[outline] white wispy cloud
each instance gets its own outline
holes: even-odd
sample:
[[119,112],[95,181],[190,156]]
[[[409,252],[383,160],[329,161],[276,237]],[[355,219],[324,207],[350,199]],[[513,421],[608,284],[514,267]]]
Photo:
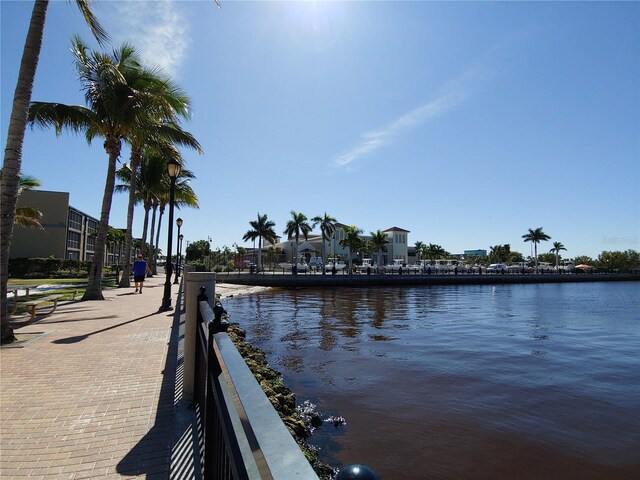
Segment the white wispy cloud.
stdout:
[[333,163],[338,166],[345,166],[383,147],[394,143],[400,134],[431,119],[443,116],[448,112],[461,105],[470,95],[476,82],[486,73],[482,70],[475,67],[448,82],[442,90],[436,94],[435,98],[394,120],[382,128],[363,133],[355,146],[335,158]]
[[108,2],[110,8],[115,10],[111,18],[113,25],[108,27],[112,33],[114,46],[126,41],[133,44],[147,64],[160,66],[166,73],[173,77],[177,77],[184,58],[190,45],[189,26],[185,17],[173,0],[156,0],[154,1]]

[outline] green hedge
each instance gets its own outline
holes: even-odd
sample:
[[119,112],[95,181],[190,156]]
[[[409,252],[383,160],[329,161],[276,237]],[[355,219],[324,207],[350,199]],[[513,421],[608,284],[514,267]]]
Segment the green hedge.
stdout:
[[87,276],[92,262],[79,260],[63,259],[50,257],[48,258],[18,258],[9,260],[9,276],[15,278],[41,278],[65,276]]

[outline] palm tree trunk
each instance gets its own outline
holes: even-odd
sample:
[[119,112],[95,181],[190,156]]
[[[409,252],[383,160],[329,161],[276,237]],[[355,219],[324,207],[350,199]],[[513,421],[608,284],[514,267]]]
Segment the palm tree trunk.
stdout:
[[0,204],[0,280],[1,327],[0,338],[2,343],[9,343],[15,339],[12,328],[9,324],[7,300],[8,262],[12,235],[16,212],[23,145],[32,93],[34,80],[40,54],[48,4],[48,0],[37,0],[34,5],[22,56],[19,74],[14,95],[0,184],[1,199]]
[[[154,248],[154,244],[155,223],[156,217],[156,208],[152,208],[151,222],[150,237],[149,235],[150,245],[150,249],[149,256],[153,256],[155,250]],[[153,276],[153,269],[150,274],[148,274],[149,278]]]
[[321,250],[323,263],[322,268],[322,275],[326,275],[326,270],[324,267],[324,265],[326,261],[326,248],[325,244],[327,239],[326,239],[323,234],[322,238],[323,238],[322,246]]
[[259,247],[258,254],[258,258],[257,256],[258,261],[257,268],[258,272],[261,272],[262,270],[262,254],[261,256],[262,250],[262,236],[259,236],[258,249]]
[[101,284],[103,267],[110,211],[115,183],[115,179],[116,163],[120,153],[120,139],[110,138],[105,141],[105,148],[109,153],[109,159],[101,212],[101,217],[98,225],[94,256],[89,274],[88,286],[81,300],[104,300],[101,289]]
[[141,251],[142,255],[146,258],[146,245],[147,235],[149,220],[149,213],[151,206],[147,204],[144,205],[144,209],[143,232],[141,244]]
[[161,226],[161,222],[163,215],[164,211],[164,207],[163,204],[160,208],[159,216],[158,221],[158,229],[156,233],[156,239],[155,243],[156,247],[154,253],[154,268],[155,266],[154,274],[157,274],[157,261],[159,250],[159,239]]
[[[130,157],[130,164],[131,176],[129,188],[129,195],[127,213],[127,223],[125,237],[125,251],[130,252],[131,250],[132,238],[132,231],[134,212],[136,189],[140,156],[138,150],[132,150]],[[123,263],[123,273],[118,287],[125,288],[130,288],[131,254],[125,256]]]

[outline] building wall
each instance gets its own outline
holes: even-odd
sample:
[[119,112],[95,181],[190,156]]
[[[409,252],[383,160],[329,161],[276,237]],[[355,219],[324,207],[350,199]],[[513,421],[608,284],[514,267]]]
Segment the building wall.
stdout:
[[53,256],[57,258],[65,258],[67,237],[67,227],[69,207],[69,193],[63,192],[39,191],[32,191],[26,190],[21,193],[18,200],[18,207],[33,207],[37,209],[43,214],[41,223],[45,230],[40,230],[14,226],[10,252],[10,258],[38,257],[43,258]]
[[[46,258],[52,256],[56,258],[92,261],[94,253],[98,220],[69,205],[69,193],[38,190],[28,190],[21,193],[18,200],[18,207],[33,207],[39,210],[42,214],[41,224],[45,230],[34,229],[15,226],[11,243],[10,258]],[[106,264],[119,263],[123,246],[116,252],[116,245],[107,245],[105,256]]]

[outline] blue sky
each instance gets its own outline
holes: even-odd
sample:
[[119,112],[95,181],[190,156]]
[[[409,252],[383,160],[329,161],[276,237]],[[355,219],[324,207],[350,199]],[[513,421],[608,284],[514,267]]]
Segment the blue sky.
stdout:
[[[438,243],[452,253],[510,242],[513,250],[530,253],[521,237],[530,228],[542,227],[553,239],[539,247],[546,252],[556,240],[568,247],[565,256],[597,255],[604,250],[640,249],[640,2],[235,2],[223,0],[221,10],[212,2],[202,1],[96,1],[95,11],[112,36],[112,45],[131,41],[150,64],[160,64],[191,97],[194,116],[183,126],[203,144],[204,155],[183,151],[188,166],[198,177],[191,183],[200,200],[200,210],[184,209],[175,213],[184,219],[182,231],[189,242],[212,237],[213,248],[238,243],[259,211],[275,222],[280,235],[293,209],[310,217],[327,213],[366,232],[397,226],[409,230],[409,242]],[[23,172],[41,179],[42,189],[71,192],[71,205],[99,218],[107,158],[100,141],[88,146],[83,137],[28,129],[23,154]],[[74,3],[55,1],[50,6],[33,100],[81,104],[83,100],[69,48],[71,36],[77,32],[89,45],[95,45]],[[1,22],[2,144],[6,145],[7,128],[17,71],[33,1],[0,1]],[[126,224],[126,195],[115,195],[110,223],[118,228]],[[137,210],[133,234],[141,235],[142,209]]]

